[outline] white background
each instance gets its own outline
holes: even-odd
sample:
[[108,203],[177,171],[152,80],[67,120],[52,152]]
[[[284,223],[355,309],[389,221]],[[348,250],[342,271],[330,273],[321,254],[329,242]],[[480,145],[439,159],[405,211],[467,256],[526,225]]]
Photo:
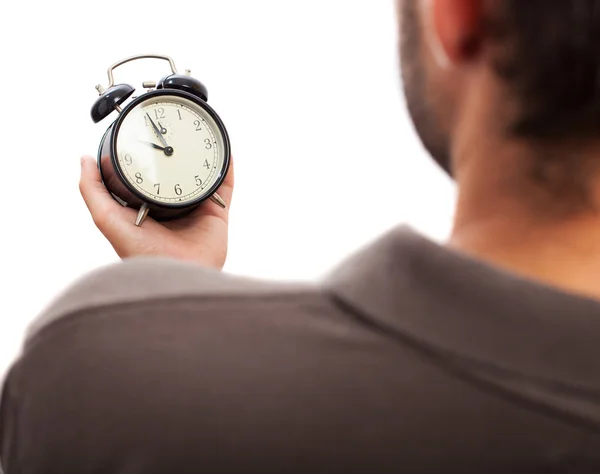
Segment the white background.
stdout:
[[[453,186],[424,153],[405,112],[398,69],[396,24],[392,0],[276,0],[104,1],[100,2],[55,0],[3,3],[0,28],[2,50],[0,116],[1,198],[0,375],[18,352],[26,325],[64,288],[91,269],[118,261],[113,251],[94,226],[78,193],[80,154],[95,154],[100,139],[113,117],[95,126],[90,119],[89,109],[98,96],[93,86],[107,83],[106,70],[111,63],[137,53],[158,53],[172,55],[180,71],[188,68],[209,87],[209,102],[223,118],[232,139],[237,182],[232,210],[230,250],[226,271],[253,277],[302,280],[321,277],[347,255],[397,224],[407,223],[437,241],[448,236],[455,199]],[[116,82],[128,82],[139,88],[143,80],[157,80],[168,73],[167,62],[146,61],[124,66],[116,71]]]

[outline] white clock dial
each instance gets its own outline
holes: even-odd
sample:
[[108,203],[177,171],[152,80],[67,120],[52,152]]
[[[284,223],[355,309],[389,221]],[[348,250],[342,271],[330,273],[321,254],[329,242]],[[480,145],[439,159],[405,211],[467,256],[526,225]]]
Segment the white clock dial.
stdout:
[[117,161],[123,176],[131,186],[146,198],[161,204],[183,205],[200,199],[208,194],[222,175],[226,163],[224,138],[215,120],[205,109],[189,99],[174,95],[158,95],[140,103],[127,113],[117,131],[116,145]]

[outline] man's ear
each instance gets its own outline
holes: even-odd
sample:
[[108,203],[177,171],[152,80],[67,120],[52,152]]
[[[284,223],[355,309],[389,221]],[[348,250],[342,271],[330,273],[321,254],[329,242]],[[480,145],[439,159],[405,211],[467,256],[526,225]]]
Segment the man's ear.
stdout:
[[482,30],[483,0],[422,0],[423,14],[426,19],[426,34],[433,52],[440,66],[444,67],[472,60],[479,52],[482,40]]

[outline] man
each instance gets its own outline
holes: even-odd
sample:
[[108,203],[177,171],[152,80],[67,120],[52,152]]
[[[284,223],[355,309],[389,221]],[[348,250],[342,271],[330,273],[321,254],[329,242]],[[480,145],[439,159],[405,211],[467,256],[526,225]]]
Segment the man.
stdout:
[[[140,230],[130,225],[133,211],[121,208],[107,195],[92,161],[83,161],[81,192],[97,225],[126,262],[89,275],[65,293],[31,328],[22,354],[6,379],[0,415],[0,456],[6,473],[348,473],[431,473],[597,473],[600,466],[600,0],[407,0],[399,1],[404,81],[410,111],[424,144],[438,163],[454,176],[460,192],[453,234],[446,247],[435,244],[402,226],[350,258],[319,285],[266,284],[220,274],[227,248],[227,214],[210,203],[189,218],[169,227],[151,221]],[[219,194],[231,201],[232,174]]]

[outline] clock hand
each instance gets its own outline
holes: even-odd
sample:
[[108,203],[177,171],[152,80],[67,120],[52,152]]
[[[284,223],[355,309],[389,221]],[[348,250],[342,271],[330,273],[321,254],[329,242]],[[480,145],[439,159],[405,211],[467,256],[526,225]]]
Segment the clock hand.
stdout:
[[153,128],[157,136],[163,144],[165,147],[169,147],[169,146],[164,138],[161,133],[160,130],[153,121],[148,113],[146,113],[147,116],[150,121]]
[[157,122],[159,127],[160,127],[160,131],[162,135],[165,135],[167,133],[167,129],[165,127],[164,128],[160,122]]
[[168,146],[167,147],[163,147],[152,142],[142,141],[140,140],[141,142],[150,146],[155,149],[157,149],[163,151],[167,156],[171,156],[172,155],[174,151],[172,147]]
[[166,148],[151,142],[142,142],[156,149],[164,151]]

